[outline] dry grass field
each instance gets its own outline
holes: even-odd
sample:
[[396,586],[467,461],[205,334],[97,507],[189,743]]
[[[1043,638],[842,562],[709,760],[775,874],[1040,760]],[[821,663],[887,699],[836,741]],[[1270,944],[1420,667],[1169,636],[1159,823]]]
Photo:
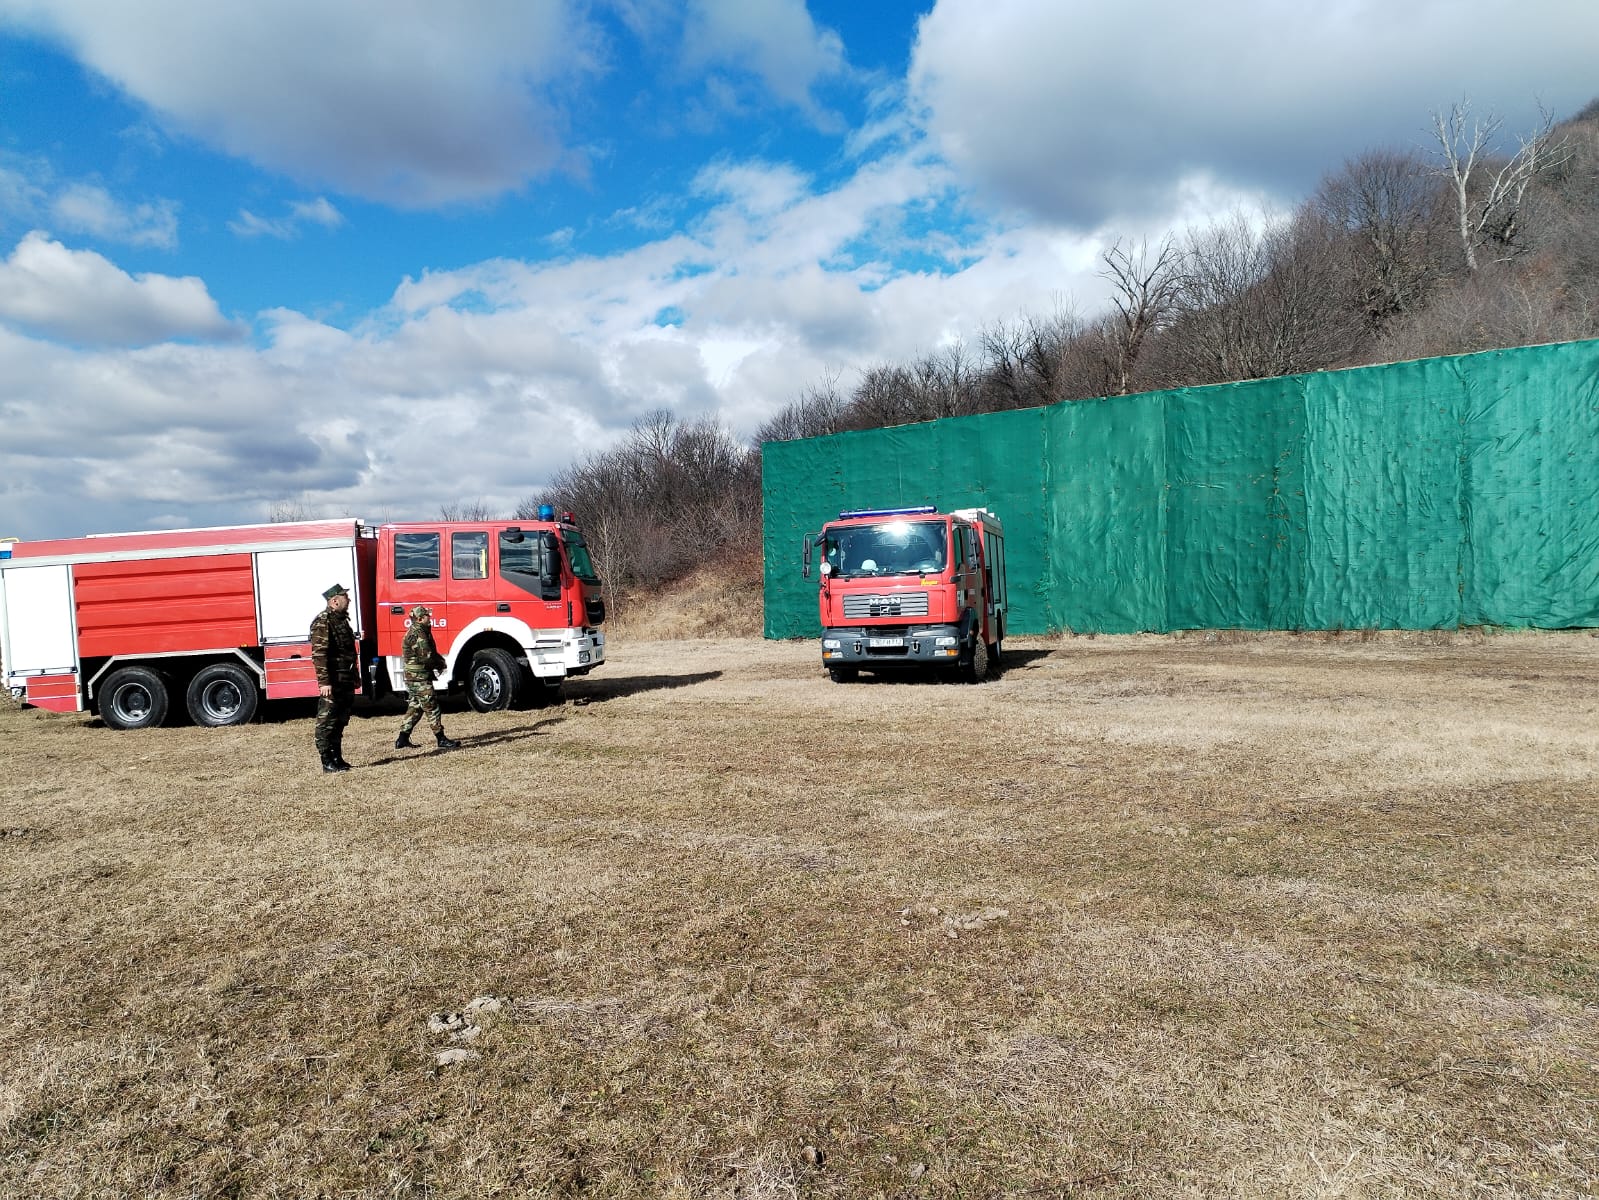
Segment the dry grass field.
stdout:
[[1191,636],[1016,641],[1002,678],[982,686],[826,681],[812,644],[612,639],[609,664],[549,710],[446,716],[460,752],[393,752],[394,711],[357,718],[345,742],[353,773],[322,776],[302,709],[238,730],[107,731],[88,719],[0,708],[0,1193],[9,1196],[1326,1197],[1599,1195],[1599,640],[1580,635]]

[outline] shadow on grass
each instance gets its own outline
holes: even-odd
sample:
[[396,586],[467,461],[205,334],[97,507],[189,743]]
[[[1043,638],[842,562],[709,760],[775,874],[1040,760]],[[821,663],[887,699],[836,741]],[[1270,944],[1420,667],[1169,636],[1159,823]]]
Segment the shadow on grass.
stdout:
[[679,675],[658,675],[586,680],[567,684],[567,694],[569,702],[598,703],[657,690],[666,690],[690,686],[720,678],[720,670]]
[[[424,727],[417,748],[408,752],[396,751],[362,765],[369,767],[380,767],[422,758],[436,757],[448,754],[458,754],[474,749],[516,742],[538,736],[547,727],[561,723],[566,718],[553,715],[530,724],[472,735],[458,735],[454,740],[460,741],[460,748],[453,750],[443,750],[429,743],[432,732]],[[413,739],[419,735],[413,730]]]

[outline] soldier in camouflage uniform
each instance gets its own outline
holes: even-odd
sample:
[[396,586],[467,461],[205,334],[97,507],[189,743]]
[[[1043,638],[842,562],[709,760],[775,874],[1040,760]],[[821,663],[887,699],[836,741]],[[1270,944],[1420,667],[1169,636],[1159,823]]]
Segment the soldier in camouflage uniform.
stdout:
[[350,770],[342,755],[342,737],[349,720],[359,676],[359,658],[355,636],[347,614],[350,601],[349,593],[338,583],[323,592],[328,606],[313,619],[310,629],[312,656],[320,692],[315,729],[315,741],[324,773]]
[[410,701],[401,729],[395,743],[395,749],[414,747],[408,735],[424,715],[433,729],[438,747],[442,750],[456,749],[461,743],[446,736],[443,727],[442,716],[433,682],[434,676],[446,666],[446,661],[438,652],[432,635],[430,609],[418,604],[410,612],[410,627],[402,643],[403,670]]

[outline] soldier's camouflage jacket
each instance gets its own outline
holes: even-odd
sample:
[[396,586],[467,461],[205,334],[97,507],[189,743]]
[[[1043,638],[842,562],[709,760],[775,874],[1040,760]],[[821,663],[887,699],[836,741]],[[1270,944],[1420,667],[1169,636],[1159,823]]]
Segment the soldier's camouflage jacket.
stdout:
[[310,638],[313,662],[319,686],[354,686],[359,678],[357,643],[347,613],[325,609],[314,618],[310,628]]
[[407,680],[431,681],[435,673],[446,666],[446,660],[437,652],[430,624],[413,622],[403,641],[402,648],[403,670]]

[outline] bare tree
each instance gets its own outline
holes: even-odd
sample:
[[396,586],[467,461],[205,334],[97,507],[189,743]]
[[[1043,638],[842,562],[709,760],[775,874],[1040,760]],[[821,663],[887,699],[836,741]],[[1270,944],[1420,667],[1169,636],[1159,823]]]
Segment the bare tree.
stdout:
[[1421,307],[1445,271],[1442,260],[1446,203],[1435,176],[1417,154],[1377,150],[1347,161],[1340,170],[1325,177],[1310,201],[1311,209],[1333,228],[1343,232],[1353,287],[1369,328],[1378,332],[1394,319]]
[[1166,373],[1164,386],[1213,383],[1275,376],[1328,368],[1346,359],[1360,340],[1359,319],[1345,291],[1346,274],[1339,267],[1333,231],[1307,211],[1292,220],[1269,221],[1257,232],[1241,213],[1189,236],[1184,252],[1184,267],[1173,321],[1159,348]]
[[1434,111],[1432,129],[1440,162],[1437,173],[1449,181],[1454,202],[1458,232],[1467,268],[1474,273],[1479,269],[1478,250],[1489,249],[1497,261],[1509,260],[1524,249],[1521,237],[1525,202],[1530,185],[1541,174],[1564,162],[1571,152],[1564,139],[1554,135],[1552,114],[1540,107],[1541,125],[1530,134],[1520,137],[1517,151],[1507,160],[1491,160],[1491,147],[1503,121],[1492,113],[1480,118],[1473,117],[1469,100],[1461,100],[1443,112]]
[[267,517],[268,523],[290,523],[306,521],[315,519],[315,514],[303,499],[276,501],[269,506]]
[[1165,325],[1176,310],[1184,285],[1182,252],[1170,236],[1162,241],[1152,259],[1147,241],[1141,241],[1135,246],[1117,241],[1101,255],[1104,266],[1098,275],[1112,284],[1113,315],[1101,327],[1107,343],[1108,393],[1127,395],[1136,364],[1151,334]]
[[439,520],[447,522],[476,522],[493,521],[499,519],[499,513],[489,505],[482,498],[471,501],[458,500],[441,506],[439,513]]

